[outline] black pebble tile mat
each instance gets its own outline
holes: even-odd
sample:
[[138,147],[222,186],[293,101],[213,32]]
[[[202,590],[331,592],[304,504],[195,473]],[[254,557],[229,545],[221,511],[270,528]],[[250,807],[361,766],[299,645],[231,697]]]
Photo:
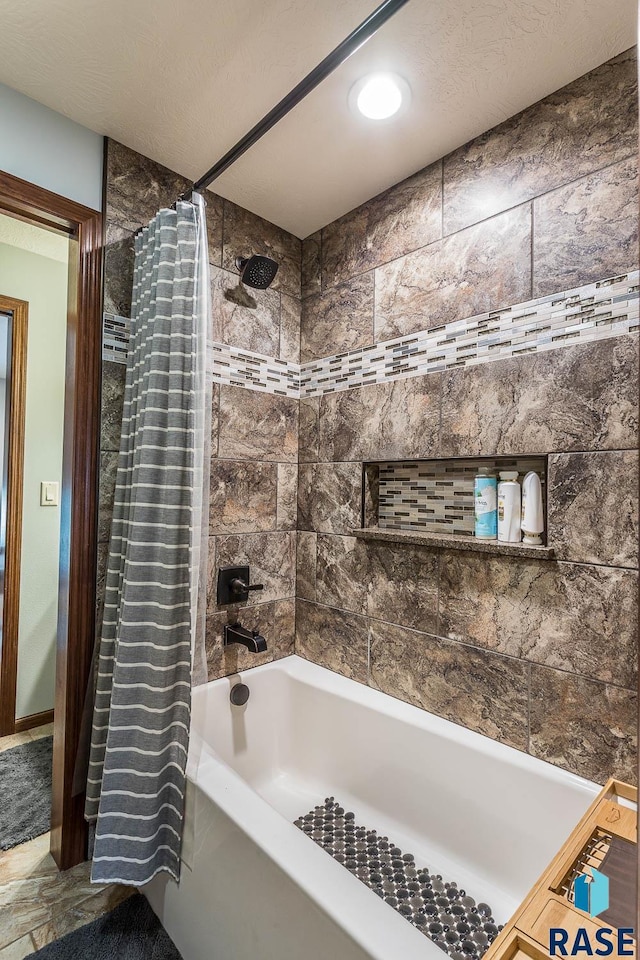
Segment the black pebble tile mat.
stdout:
[[295,825],[435,943],[454,960],[479,960],[503,928],[495,923],[490,906],[485,903],[478,903],[454,882],[446,881],[438,874],[431,874],[427,868],[418,866],[412,854],[404,853],[386,837],[357,824],[353,813],[346,810],[331,796],[312,811],[296,820]]

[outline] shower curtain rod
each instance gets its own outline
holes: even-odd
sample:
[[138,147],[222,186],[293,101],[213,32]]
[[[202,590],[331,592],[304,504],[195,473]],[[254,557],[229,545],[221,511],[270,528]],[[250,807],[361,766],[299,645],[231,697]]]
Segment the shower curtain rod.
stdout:
[[271,110],[191,187],[181,199],[189,199],[194,192],[201,192],[223,173],[338,67],[343,63],[380,29],[386,22],[406,4],[409,0],[385,0],[382,4],[308,74]]

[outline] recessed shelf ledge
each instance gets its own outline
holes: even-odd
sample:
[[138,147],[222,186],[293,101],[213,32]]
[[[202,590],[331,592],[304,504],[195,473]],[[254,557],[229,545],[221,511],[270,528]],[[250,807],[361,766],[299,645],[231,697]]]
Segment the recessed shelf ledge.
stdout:
[[422,531],[409,531],[369,527],[352,530],[352,535],[361,540],[390,542],[424,546],[434,549],[477,552],[486,554],[538,559],[539,560],[553,560],[555,556],[553,547],[543,546],[536,546],[520,543],[508,543],[477,539],[473,537]]

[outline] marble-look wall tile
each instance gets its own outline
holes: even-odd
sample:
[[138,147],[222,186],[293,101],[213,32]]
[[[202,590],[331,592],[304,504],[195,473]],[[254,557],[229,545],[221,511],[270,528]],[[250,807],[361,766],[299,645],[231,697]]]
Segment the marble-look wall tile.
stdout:
[[132,300],[134,257],[134,234],[121,228],[116,225],[107,223],[105,234],[104,265],[104,303],[103,308],[105,312],[129,318],[132,311]]
[[379,522],[380,508],[380,472],[378,464],[373,464],[369,463],[364,465],[363,476],[363,526],[366,527],[378,526]]
[[221,460],[213,460],[211,464],[209,526],[210,534],[245,533],[275,530],[277,510],[277,464],[260,462]]
[[302,399],[300,403],[299,416],[299,439],[298,454],[299,462],[314,462],[318,460],[319,427],[320,397]]
[[322,286],[325,290],[356,275],[414,251],[440,238],[442,234],[441,206],[442,200],[442,162],[438,161],[351,211],[322,229]]
[[434,551],[412,546],[364,542],[348,536],[319,535],[317,543],[317,601],[378,619],[435,633],[437,626],[438,571],[438,556]]
[[280,342],[280,317],[281,305],[279,293],[271,288],[264,290],[249,290],[245,287],[238,288],[238,275],[212,266],[211,274],[213,330],[212,335],[215,341],[274,357],[278,355]]
[[301,300],[281,293],[281,313],[279,358],[294,363],[300,363],[301,312]]
[[379,690],[466,727],[522,750],[527,748],[527,729],[528,665],[520,662],[457,643],[383,623],[370,622],[370,683]]
[[[215,536],[208,536],[207,563],[207,586],[206,609],[208,615],[219,611],[217,604],[217,594],[218,566],[216,552],[216,543],[217,541]],[[239,608],[240,604],[234,604],[233,609]]]
[[298,416],[298,401],[293,399],[222,384],[220,389],[219,438],[219,456],[226,459],[274,461],[293,463],[297,462]]
[[368,558],[363,543],[353,537],[319,534],[317,540],[316,595],[317,602],[366,616],[369,589],[372,582],[371,570],[365,568]]
[[346,534],[361,525],[362,479],[362,468],[360,463],[319,463],[315,464],[300,464],[299,469],[298,492],[298,529],[310,531],[341,534]]
[[[116,226],[132,233],[149,222],[162,207],[172,206],[181,194],[191,186],[190,181],[165,167],[109,138],[108,143],[106,181],[107,185],[105,213],[109,231]],[[206,221],[209,262],[220,267],[222,259],[222,198],[210,191],[206,191]],[[119,315],[130,316],[126,311]]]
[[638,259],[638,159],[634,157],[543,196],[534,202],[533,275],[533,297],[539,297],[626,272]]
[[320,403],[320,429],[319,458],[324,461],[401,459],[438,456],[440,437],[440,402],[441,374],[431,374],[427,376],[362,387],[323,396]]
[[296,530],[297,522],[297,498],[298,466],[294,463],[278,463],[277,468],[277,529],[283,531]]
[[638,397],[640,393],[640,374],[639,367],[640,355],[637,333],[605,340],[593,345],[591,369],[591,400],[595,423],[595,449],[636,449],[638,445]]
[[119,451],[126,376],[126,365],[110,361],[103,361],[102,366],[101,421],[100,449],[106,451]]
[[[273,533],[255,533],[217,537],[215,547],[215,565],[216,571],[222,567],[234,565],[250,565],[251,583],[263,583],[264,589],[250,593],[246,606],[295,597],[296,543],[296,536],[294,532],[277,532]],[[209,594],[209,608],[213,613],[216,609],[214,584],[211,583]]]
[[274,659],[278,659],[295,654],[295,616],[296,602],[295,598],[275,601],[274,608]]
[[315,294],[303,300],[301,323],[301,362],[308,362],[326,356],[330,345],[332,354],[338,354],[373,343],[374,289],[373,273],[369,272],[320,294]]
[[559,559],[634,568],[638,568],[639,516],[638,451],[611,451],[590,453],[554,454],[549,457],[547,479],[548,541]]
[[375,342],[405,335],[529,299],[531,295],[531,208],[527,205],[502,214],[376,269],[375,274]]
[[237,273],[236,257],[246,258],[254,254],[268,256],[280,265],[271,289],[275,291],[281,291],[295,297],[301,297],[301,267],[302,241],[274,224],[225,199],[224,208],[223,264],[226,270]]
[[114,451],[101,451],[100,456],[99,481],[98,535],[98,542],[106,542],[110,541],[111,528],[119,454]]
[[211,458],[217,458],[219,449],[219,429],[220,407],[220,384],[213,383],[211,397],[211,419],[210,454]]
[[637,441],[637,336],[630,335],[560,349],[520,358],[511,358],[451,371],[444,375],[442,396],[441,456],[477,456],[545,453],[549,452],[633,447]]
[[104,609],[106,578],[107,568],[109,556],[109,542],[105,541],[97,544],[96,585],[96,618],[95,616],[96,638],[101,636],[102,624]]
[[635,48],[602,65],[456,150],[444,159],[444,234],[451,233],[637,153],[638,129],[637,104],[637,68]]
[[632,691],[606,685],[558,671],[539,667],[531,667],[530,739],[529,753],[586,778],[603,783],[611,776],[635,784],[637,771],[637,724],[638,706],[636,694]]
[[224,201],[221,197],[207,189],[204,194],[206,205],[205,212],[208,246],[208,260],[211,265],[222,266],[222,238]]
[[296,596],[299,598],[314,601],[316,600],[317,538],[318,534],[312,532],[298,531],[297,536],[297,561],[296,584]]
[[368,632],[366,619],[357,615],[298,599],[296,603],[296,639],[295,650],[297,654],[335,672],[363,683],[368,683]]
[[301,295],[304,298],[321,291],[321,231],[318,231],[302,241],[302,284]]
[[132,233],[148,223],[162,207],[171,206],[185,190],[192,186],[188,180],[112,139],[108,139],[106,166],[106,196],[105,217],[108,223],[116,224]]
[[635,686],[637,676],[637,574],[633,571],[597,566],[523,560],[444,551],[442,555],[439,589],[439,633],[452,639],[471,643],[500,653],[626,687]]

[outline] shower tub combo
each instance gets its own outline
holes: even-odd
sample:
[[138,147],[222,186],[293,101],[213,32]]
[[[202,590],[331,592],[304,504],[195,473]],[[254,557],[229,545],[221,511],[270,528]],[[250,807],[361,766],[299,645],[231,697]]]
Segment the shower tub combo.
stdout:
[[[497,925],[505,923],[598,793],[597,785],[292,655],[239,676],[214,681],[194,691],[183,866],[180,886],[158,875],[144,891],[185,960],[328,960],[416,960],[446,956],[423,932],[440,920],[448,897],[457,909],[455,919],[465,921],[464,910],[478,912],[491,939]],[[242,679],[249,685],[250,697],[242,707],[230,703],[230,689]],[[432,888],[427,899],[421,894],[425,883]]]

